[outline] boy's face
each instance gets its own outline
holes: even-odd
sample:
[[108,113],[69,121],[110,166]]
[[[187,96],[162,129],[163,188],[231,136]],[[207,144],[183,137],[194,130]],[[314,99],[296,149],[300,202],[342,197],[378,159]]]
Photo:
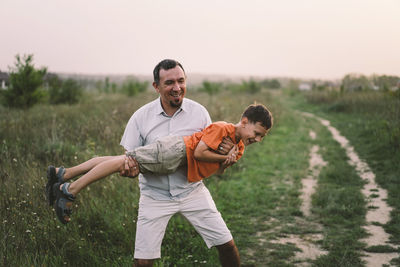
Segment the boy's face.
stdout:
[[254,123],[249,122],[247,118],[243,118],[241,122],[242,126],[241,133],[241,138],[245,146],[258,142],[259,142],[264,138],[267,133],[267,130],[262,126],[260,122]]

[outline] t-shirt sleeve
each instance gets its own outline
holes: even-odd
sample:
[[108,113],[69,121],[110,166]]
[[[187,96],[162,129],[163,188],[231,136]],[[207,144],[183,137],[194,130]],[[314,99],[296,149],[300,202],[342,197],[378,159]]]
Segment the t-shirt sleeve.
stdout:
[[201,139],[208,147],[214,150],[217,150],[219,145],[224,137],[227,136],[227,132],[225,128],[220,125],[216,124],[212,124],[204,130],[204,133]]
[[136,113],[134,113],[130,119],[127,124],[123,135],[121,139],[120,145],[122,145],[126,151],[133,151],[135,148],[143,145],[143,139],[140,134],[140,131],[138,125],[138,117]]

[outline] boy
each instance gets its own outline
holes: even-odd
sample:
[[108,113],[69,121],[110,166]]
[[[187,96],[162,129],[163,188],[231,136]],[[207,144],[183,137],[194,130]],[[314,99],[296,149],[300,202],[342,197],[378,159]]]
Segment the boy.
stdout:
[[[273,123],[272,115],[265,106],[258,104],[247,107],[240,120],[236,125],[224,122],[217,122],[210,125],[201,131],[185,137],[169,136],[161,138],[155,143],[137,148],[131,152],[126,152],[129,156],[134,157],[141,173],[149,172],[166,174],[175,172],[179,166],[187,164],[187,176],[189,182],[196,182],[208,177],[215,173],[222,173],[225,168],[235,163],[243,155],[244,147],[253,143],[261,141],[271,128]],[[57,170],[52,166],[48,166],[48,188],[47,195],[51,206],[55,200],[55,208],[58,219],[65,224],[70,221],[71,207],[76,195],[85,187],[91,183],[123,169],[125,164],[124,155],[119,156],[110,156],[93,158],[75,167],[68,169],[61,167]],[[221,155],[216,152],[222,139],[226,137],[230,138],[235,144],[227,155]],[[77,180],[71,183],[65,183],[65,180],[70,179],[87,171],[90,170]],[[68,175],[68,170],[74,173]]]

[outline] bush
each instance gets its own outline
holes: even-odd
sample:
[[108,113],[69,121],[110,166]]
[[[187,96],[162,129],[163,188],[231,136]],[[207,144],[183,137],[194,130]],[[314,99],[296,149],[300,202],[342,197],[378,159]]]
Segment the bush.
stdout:
[[83,91],[78,82],[70,78],[64,81],[60,80],[57,76],[53,76],[49,81],[49,102],[52,104],[73,104],[78,102],[81,96]]
[[148,82],[141,82],[137,80],[133,79],[128,79],[123,83],[121,91],[129,96],[133,96],[137,94],[138,93],[146,91],[146,90],[148,86]]
[[33,62],[33,55],[26,55],[22,58],[18,55],[16,55],[16,60],[15,67],[11,69],[10,78],[10,87],[6,90],[2,91],[2,99],[6,107],[7,106],[26,109],[29,108],[40,101],[44,97],[44,92],[40,90],[40,86],[41,86],[43,82],[43,78],[47,72],[46,68],[39,69],[35,69]]
[[261,84],[257,82],[252,79],[251,79],[247,82],[248,81],[243,81],[241,87],[243,91],[248,92],[253,94],[261,91]]
[[211,96],[219,92],[222,84],[218,83],[206,81],[204,81],[203,80],[202,85],[199,89],[199,91],[205,92],[209,95]]
[[269,80],[270,79],[266,79],[260,82],[261,86],[265,87],[266,88],[273,89],[277,89],[281,88],[281,84],[280,83],[277,79],[273,79]]

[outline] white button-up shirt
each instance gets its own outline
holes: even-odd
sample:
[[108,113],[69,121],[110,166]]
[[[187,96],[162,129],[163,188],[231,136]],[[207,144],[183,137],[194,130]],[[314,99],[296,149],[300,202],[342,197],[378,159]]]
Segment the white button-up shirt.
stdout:
[[[184,98],[180,109],[177,110],[173,116],[168,116],[164,111],[162,107],[160,98],[159,98],[143,106],[134,113],[126,126],[125,131],[120,143],[127,151],[131,151],[137,147],[153,143],[160,137],[169,135],[180,136],[185,136],[193,134],[195,132],[200,131],[211,123],[210,117],[206,109],[198,103],[189,99]],[[186,166],[181,166],[174,174],[166,175],[157,175],[148,173],[139,175],[139,185],[141,193],[158,200],[164,200],[183,197],[202,184],[202,182],[190,183],[187,180],[187,170]]]

